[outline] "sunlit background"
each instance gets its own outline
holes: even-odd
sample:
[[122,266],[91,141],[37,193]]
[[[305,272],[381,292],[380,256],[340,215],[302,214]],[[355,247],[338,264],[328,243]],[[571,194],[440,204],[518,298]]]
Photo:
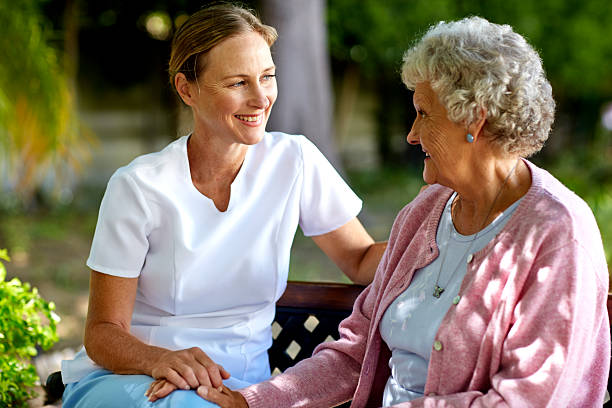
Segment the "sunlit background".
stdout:
[[[0,248],[7,248],[12,259],[7,265],[8,274],[33,283],[47,299],[54,300],[63,319],[59,326],[60,340],[55,351],[80,345],[86,308],[89,272],[85,265],[102,194],[112,172],[141,154],[157,150],[190,130],[190,119],[167,82],[167,63],[171,36],[190,14],[204,5],[205,1],[162,1],[0,0]],[[512,0],[385,0],[264,0],[246,3],[279,31],[280,41],[273,47],[280,92],[268,129],[307,134],[321,149],[365,201],[361,219],[376,240],[386,239],[396,213],[415,196],[421,184],[422,153],[404,142],[414,116],[410,92],[403,87],[398,75],[403,52],[432,23],[476,14],[498,23],[510,24],[540,51],[559,108],[553,132],[545,149],[533,160],[550,171],[589,203],[598,220],[610,265],[612,247],[612,4],[607,0]],[[346,279],[299,230],[291,262],[291,279],[336,281]]]

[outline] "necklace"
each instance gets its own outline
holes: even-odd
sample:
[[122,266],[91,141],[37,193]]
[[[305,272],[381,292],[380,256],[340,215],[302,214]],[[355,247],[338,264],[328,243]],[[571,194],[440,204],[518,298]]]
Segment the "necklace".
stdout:
[[[451,282],[452,278],[459,268],[463,260],[470,250],[473,244],[477,239],[492,211],[506,184],[518,165],[519,159],[517,160],[512,168],[508,173],[502,185],[498,191],[479,229],[471,240],[468,247],[453,270],[448,280],[447,284]],[[446,289],[438,284],[445,261],[447,250],[445,250],[441,261],[432,295],[436,298],[439,298]],[[452,228],[449,227],[448,239],[447,243],[450,239]],[[451,223],[452,221],[452,202],[451,204]]]

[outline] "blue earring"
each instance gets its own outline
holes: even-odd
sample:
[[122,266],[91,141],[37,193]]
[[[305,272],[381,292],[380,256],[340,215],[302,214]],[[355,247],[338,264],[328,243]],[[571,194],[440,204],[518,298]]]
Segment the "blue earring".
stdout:
[[469,143],[473,143],[475,139],[474,140],[474,136],[470,133],[468,133],[466,137],[467,142]]

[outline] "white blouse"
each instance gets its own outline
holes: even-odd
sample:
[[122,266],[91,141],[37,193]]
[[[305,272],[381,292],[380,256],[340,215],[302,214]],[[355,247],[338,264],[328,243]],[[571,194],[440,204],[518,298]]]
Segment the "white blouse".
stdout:
[[[139,279],[130,333],[146,343],[174,350],[198,346],[233,376],[225,383],[232,388],[266,380],[270,374],[267,351],[272,341],[270,326],[274,318],[275,304],[286,288],[290,250],[298,223],[306,236],[320,235],[335,230],[356,216],[361,208],[361,202],[315,146],[304,137],[268,132],[262,141],[249,147],[241,169],[232,184],[228,209],[221,213],[211,200],[199,192],[192,183],[187,156],[187,136],[180,138],[159,152],[142,156],[115,172],[110,180],[103,200],[87,265],[93,270],[111,275]],[[82,350],[73,361],[63,361],[62,376],[65,383],[74,382],[98,368]]]

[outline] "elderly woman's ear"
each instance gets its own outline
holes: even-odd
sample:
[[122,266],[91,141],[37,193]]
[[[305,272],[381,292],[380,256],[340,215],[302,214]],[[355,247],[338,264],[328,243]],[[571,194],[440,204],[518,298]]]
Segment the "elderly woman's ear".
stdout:
[[486,122],[487,110],[483,107],[481,107],[478,112],[477,116],[473,122],[468,126],[468,133],[473,136],[473,142],[476,142],[479,137],[483,134],[483,129]]

